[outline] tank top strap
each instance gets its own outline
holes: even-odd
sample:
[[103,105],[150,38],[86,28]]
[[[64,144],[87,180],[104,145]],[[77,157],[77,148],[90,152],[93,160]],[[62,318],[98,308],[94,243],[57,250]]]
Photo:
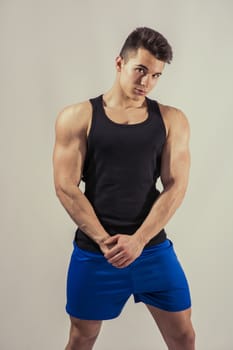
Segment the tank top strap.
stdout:
[[98,96],[94,98],[90,98],[89,100],[92,105],[93,111],[97,111],[95,110],[99,109],[99,105],[101,102],[101,95]]
[[155,100],[151,99],[147,97],[146,96],[148,107],[152,113],[156,114],[160,116],[161,116],[160,110],[158,104],[159,103]]
[[103,126],[102,125],[105,121],[105,119],[102,104],[102,94],[96,97],[92,98],[89,99],[90,103],[91,101],[92,107],[92,116],[93,124],[97,123],[96,122],[96,119],[98,119],[98,124],[101,125],[101,126],[98,127],[102,127]]
[[154,121],[155,119],[158,124],[158,121],[160,125],[163,130],[165,138],[166,136],[166,129],[165,125],[157,100],[154,100],[147,97],[148,106],[150,109],[151,114],[154,116]]

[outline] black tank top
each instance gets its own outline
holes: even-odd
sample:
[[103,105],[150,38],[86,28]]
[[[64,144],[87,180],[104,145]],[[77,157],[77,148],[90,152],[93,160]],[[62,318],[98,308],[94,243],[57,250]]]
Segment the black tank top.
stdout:
[[[104,228],[111,236],[118,233],[127,234],[131,235],[140,227],[160,193],[156,186],[157,179],[160,175],[161,159],[161,154],[166,138],[166,130],[157,102],[146,97],[148,115],[146,120],[136,124],[122,124],[114,122],[106,115],[103,104],[103,94],[90,100],[93,109],[91,126],[87,141],[87,150],[83,168],[82,179],[85,183],[85,194],[93,207],[98,218]],[[95,252],[101,252],[99,246],[91,239],[78,227],[75,233],[75,240],[80,248]],[[166,233],[163,228],[159,233],[155,232],[155,236],[146,244],[145,248],[163,242],[166,238]]]

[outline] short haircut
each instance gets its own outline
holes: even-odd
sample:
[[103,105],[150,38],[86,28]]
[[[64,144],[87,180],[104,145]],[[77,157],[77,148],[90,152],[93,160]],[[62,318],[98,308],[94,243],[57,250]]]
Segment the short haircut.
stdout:
[[146,27],[138,27],[130,33],[124,43],[119,55],[126,61],[127,61],[131,53],[136,53],[139,48],[143,48],[147,50],[159,60],[169,64],[171,63],[173,56],[172,48],[165,37],[160,33],[150,28]]

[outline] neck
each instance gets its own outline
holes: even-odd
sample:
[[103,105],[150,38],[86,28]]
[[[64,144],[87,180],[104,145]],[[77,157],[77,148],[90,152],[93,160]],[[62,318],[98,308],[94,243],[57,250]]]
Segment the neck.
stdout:
[[111,89],[106,92],[103,96],[106,103],[108,107],[117,108],[127,109],[128,108],[139,108],[144,106],[145,104],[145,97],[135,96],[135,98],[129,97],[122,89],[117,81],[113,84],[113,85]]

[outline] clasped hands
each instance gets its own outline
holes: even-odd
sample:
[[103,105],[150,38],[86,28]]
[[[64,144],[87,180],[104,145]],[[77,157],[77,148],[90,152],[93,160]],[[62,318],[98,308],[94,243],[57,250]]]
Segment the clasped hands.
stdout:
[[134,235],[121,234],[117,234],[113,236],[106,239],[100,244],[100,248],[104,254],[105,257],[110,264],[117,268],[122,268],[126,267],[132,263],[141,253],[144,247],[142,240],[138,236]]

